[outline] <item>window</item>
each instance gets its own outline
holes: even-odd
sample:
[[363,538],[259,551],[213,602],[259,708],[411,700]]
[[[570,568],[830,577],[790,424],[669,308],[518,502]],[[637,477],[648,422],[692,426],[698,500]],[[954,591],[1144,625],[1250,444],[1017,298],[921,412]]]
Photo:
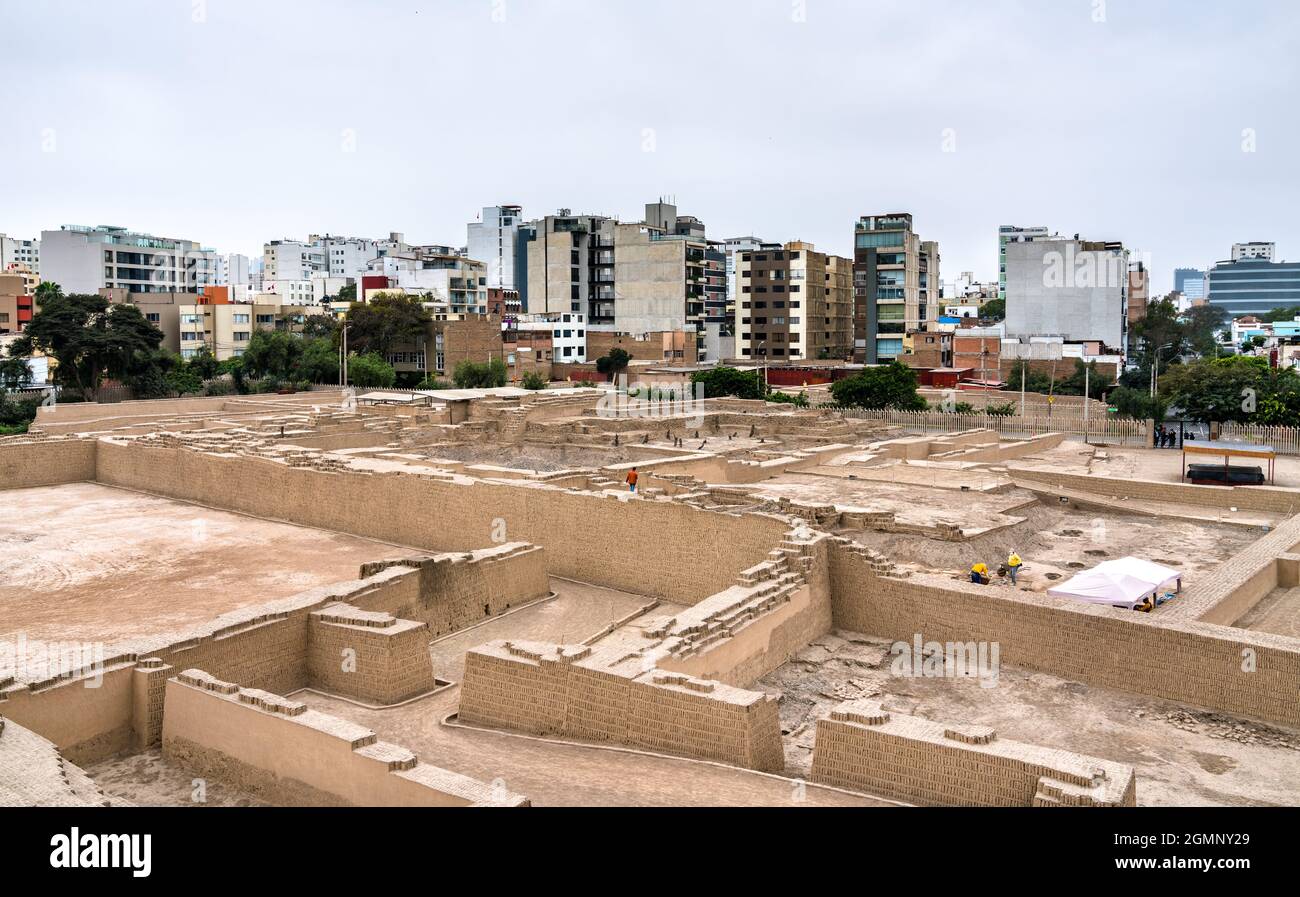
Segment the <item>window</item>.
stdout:
[[160,320],[160,313],[146,313],[146,318],[148,322],[154,323],[158,323]]
[[250,320],[250,316],[247,314],[232,314],[232,323],[239,324],[247,324]]
[[233,340],[237,342],[247,342],[250,338],[250,332],[246,331],[235,331],[233,334]]

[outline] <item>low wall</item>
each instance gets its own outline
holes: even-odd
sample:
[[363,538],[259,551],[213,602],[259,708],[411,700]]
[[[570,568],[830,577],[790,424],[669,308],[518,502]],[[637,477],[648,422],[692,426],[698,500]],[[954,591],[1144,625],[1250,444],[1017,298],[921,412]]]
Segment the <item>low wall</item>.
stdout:
[[925,804],[969,806],[1136,806],[1136,782],[1132,767],[1088,756],[1011,741],[998,740],[993,730],[982,726],[950,726],[915,717],[888,713],[875,701],[841,703],[829,716],[818,719],[811,775],[814,782]]
[[371,474],[304,469],[250,456],[227,457],[171,447],[155,447],[101,440],[98,445],[96,479],[103,484],[121,486],[220,508],[437,551],[472,551],[501,537],[545,547],[551,573],[689,605],[726,587],[739,570],[760,561],[781,537],[787,525],[775,516],[721,514],[676,503],[623,495],[594,495],[533,483],[450,482],[441,478],[408,473]]
[[391,705],[429,691],[435,684],[428,647],[430,634],[427,624],[396,618],[389,614],[364,611],[350,605],[339,603],[311,612],[309,624],[308,671],[314,688],[378,704]]
[[393,564],[415,565],[418,570],[418,590],[413,594],[395,592],[375,593],[355,603],[365,610],[382,611],[407,620],[414,620],[427,624],[431,640],[546,595],[550,590],[546,556],[542,548],[524,543],[506,543],[492,548],[460,553],[441,554],[432,558],[363,565],[362,575]]
[[35,438],[28,440],[18,439],[11,440],[0,439],[0,490],[89,481],[95,478],[96,443],[92,440]]
[[1192,621],[1162,620],[1163,614],[1148,615],[1035,594],[996,590],[935,575],[894,576],[845,540],[832,544],[832,609],[836,627],[909,642],[919,632],[927,641],[998,642],[1001,662],[1100,686],[1163,698],[1250,717],[1300,726],[1300,640]]
[[1186,483],[1116,478],[1063,473],[1050,470],[1034,469],[1011,465],[1008,469],[1013,478],[1053,484],[1064,488],[1108,496],[1206,506],[1223,509],[1232,507],[1291,515],[1300,513],[1300,491],[1266,486],[1236,487],[1196,485]]
[[[384,593],[415,594],[416,570],[393,567],[362,579],[316,588],[276,602],[227,614],[178,638],[171,636],[131,644],[126,652],[105,658],[103,670],[86,670],[43,682],[0,683],[0,712],[54,742],[65,756],[77,763],[87,763],[156,742],[162,723],[161,683],[170,670],[202,665],[228,679],[241,678],[252,686],[285,694],[313,684],[309,661],[308,620],[312,611],[341,601],[375,595],[377,603],[391,600]],[[352,694],[349,688],[338,688],[343,694]]]
[[192,668],[167,681],[162,744],[166,760],[279,805],[452,807],[457,806],[525,806],[527,799],[449,771],[421,763],[414,754],[399,746],[378,741],[375,733],[361,726],[311,709],[304,705],[264,691],[243,689]]
[[760,693],[741,690],[722,684],[646,667],[641,657],[622,660],[624,652],[580,646],[558,646],[496,640],[467,652],[459,715],[463,722],[533,733],[616,743],[658,752],[722,762],[761,770],[778,771],[784,768],[777,698]]
[[0,716],[0,807],[74,807],[108,806],[112,803],[85,772],[62,757],[53,743],[23,727]]

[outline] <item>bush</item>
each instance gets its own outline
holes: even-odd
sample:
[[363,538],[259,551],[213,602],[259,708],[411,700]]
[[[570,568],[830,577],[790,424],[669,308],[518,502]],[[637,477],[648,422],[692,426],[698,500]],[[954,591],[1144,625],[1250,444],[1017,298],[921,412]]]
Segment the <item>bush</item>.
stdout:
[[474,388],[492,388],[501,387],[506,384],[508,375],[505,363],[501,358],[495,357],[485,363],[479,363],[467,360],[460,362],[453,371],[453,379],[457,388],[465,389]]
[[896,361],[888,364],[865,369],[857,375],[834,382],[831,386],[831,393],[836,403],[841,406],[867,408],[891,408],[910,411],[926,410],[926,403],[917,392],[917,376],[914,370]]
[[704,398],[715,398],[731,396],[743,399],[762,399],[766,397],[767,387],[763,381],[761,372],[755,371],[743,372],[735,368],[727,367],[716,367],[708,370],[698,371],[691,375],[691,384],[704,383]]
[[393,367],[377,354],[370,353],[349,358],[347,368],[350,385],[366,388],[387,388],[395,385],[396,373]]
[[533,390],[544,390],[548,388],[548,381],[539,374],[535,372],[527,372],[521,380],[521,385],[524,389]]
[[801,408],[805,408],[809,407],[810,403],[806,392],[802,392],[797,395],[792,395],[778,391],[773,391],[766,396],[765,400],[769,402],[790,404]]
[[222,379],[216,379],[207,383],[204,388],[204,394],[208,396],[228,396],[236,392],[233,382]]
[[442,390],[451,388],[452,384],[445,380],[435,377],[426,376],[423,380],[418,383],[414,388],[420,390]]
[[1008,402],[1001,404],[991,404],[986,406],[985,413],[991,416],[1013,416],[1016,412],[1016,405],[1012,402]]

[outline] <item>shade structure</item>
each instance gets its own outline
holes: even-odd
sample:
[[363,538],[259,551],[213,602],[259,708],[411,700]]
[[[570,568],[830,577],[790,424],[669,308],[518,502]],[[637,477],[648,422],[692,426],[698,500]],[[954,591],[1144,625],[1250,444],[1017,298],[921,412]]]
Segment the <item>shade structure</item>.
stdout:
[[1181,573],[1177,570],[1132,556],[1104,562],[1075,576],[1063,583],[1048,590],[1049,595],[1100,604],[1129,607],[1142,602],[1148,596],[1153,595],[1172,587],[1176,590],[1180,587]]

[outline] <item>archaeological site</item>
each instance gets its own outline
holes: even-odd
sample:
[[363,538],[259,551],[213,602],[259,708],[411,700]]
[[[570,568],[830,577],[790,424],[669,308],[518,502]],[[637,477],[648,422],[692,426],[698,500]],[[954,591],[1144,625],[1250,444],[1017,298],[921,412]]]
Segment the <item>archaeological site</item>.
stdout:
[[338,390],[44,407],[27,434],[0,439],[0,806],[419,807],[669,806],[1012,807],[1290,806],[1300,802],[1300,459],[1279,458],[1275,484],[1247,487],[1183,483],[1179,453],[1049,431],[1012,436],[981,428],[923,434],[881,416],[736,399],[652,404],[581,386],[532,392],[509,388],[356,396]]

